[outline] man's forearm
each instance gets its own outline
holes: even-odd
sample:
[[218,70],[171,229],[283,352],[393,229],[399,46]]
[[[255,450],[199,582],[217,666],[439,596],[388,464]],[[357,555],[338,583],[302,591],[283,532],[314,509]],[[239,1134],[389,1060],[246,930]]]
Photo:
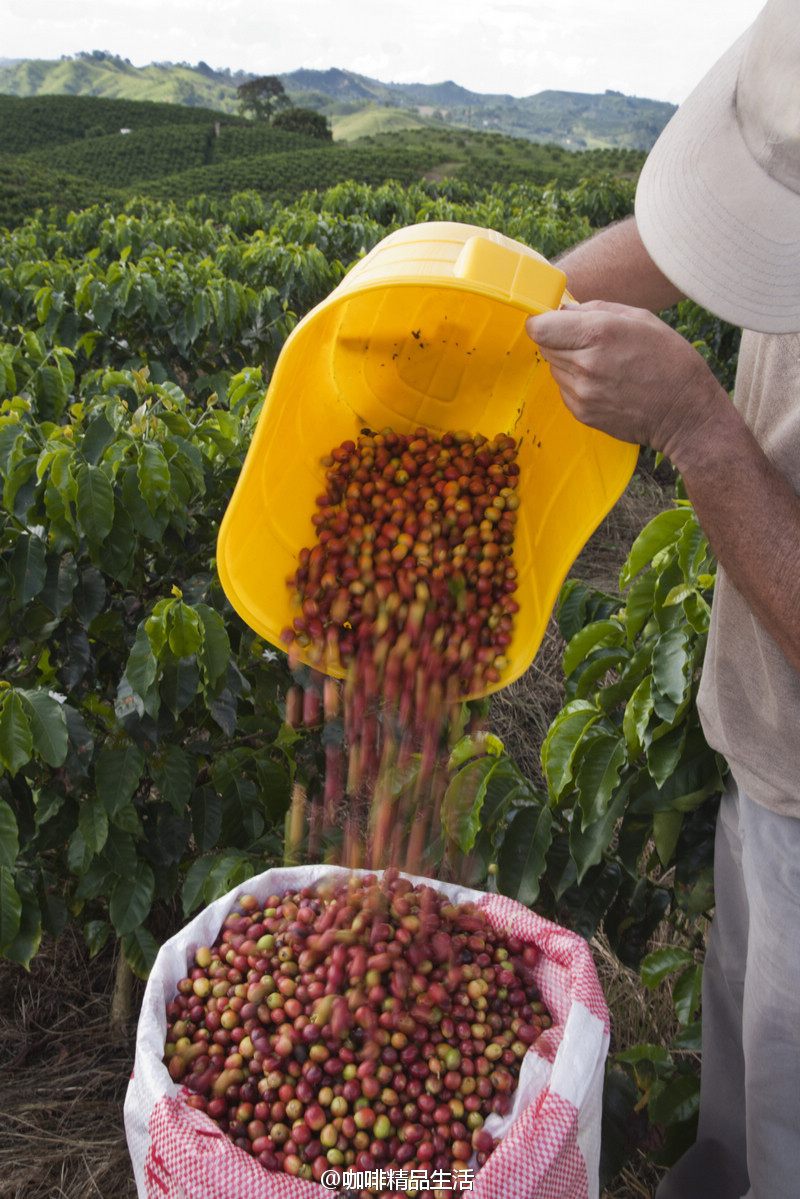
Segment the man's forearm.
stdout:
[[730,579],[795,669],[800,674],[800,499],[771,463],[736,410],[730,404],[695,442],[678,450],[673,460],[680,471],[686,490],[711,547],[728,574]]
[[677,303],[683,296],[653,263],[638,234],[635,218],[631,217],[601,230],[597,234],[565,253],[558,261],[558,265],[567,275],[567,289],[578,302],[600,299],[648,309],[653,312],[659,312]]
[[550,367],[568,409],[582,422],[614,436],[665,452],[681,474],[689,497],[712,548],[739,592],[800,674],[800,500],[763,451],[725,391],[696,350],[673,329],[647,311],[612,303],[591,301],[574,309],[544,313],[528,319],[527,328]]

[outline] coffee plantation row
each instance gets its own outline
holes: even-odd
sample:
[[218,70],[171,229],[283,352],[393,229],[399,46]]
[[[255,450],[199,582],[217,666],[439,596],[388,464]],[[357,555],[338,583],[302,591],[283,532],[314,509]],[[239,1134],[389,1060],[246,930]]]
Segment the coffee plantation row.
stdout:
[[461,129],[425,128],[365,138],[352,144],[331,142],[202,108],[81,96],[0,97],[0,225],[17,225],[38,209],[56,208],[64,216],[72,209],[107,201],[120,209],[134,194],[184,203],[202,194],[226,200],[245,189],[288,204],[306,191],[353,179],[374,187],[391,178],[410,186],[428,174],[456,176],[480,189],[517,182],[575,187],[582,178],[608,172],[634,179],[644,158],[642,151],[605,149],[575,154],[560,146],[535,144],[523,139]]
[[[145,977],[158,950],[153,916],[179,901],[186,916],[283,856],[283,829],[295,780],[310,794],[322,786],[325,757],[323,727],[292,729],[285,720],[285,696],[293,680],[285,655],[262,642],[229,607],[215,569],[218,526],[244,459],[276,357],[294,323],[335,288],[348,266],[395,228],[424,220],[460,220],[501,230],[551,257],[632,208],[631,182],[602,176],[570,189],[524,185],[484,189],[462,182],[333,186],[282,207],[248,191],[225,201],[203,196],[182,206],[140,198],[120,207],[96,206],[63,218],[40,216],[0,235],[0,478],[3,494],[0,558],[0,954],[29,965],[45,932],[56,938],[75,921],[92,953],[116,936],[133,971]],[[711,838],[721,765],[702,740],[693,704],[705,640],[714,564],[691,510],[682,502],[643,531],[622,574],[628,596],[599,594],[571,579],[562,593],[559,615],[566,642],[567,701],[542,749],[549,794],[535,789],[493,736],[461,740],[453,751],[442,813],[443,841],[470,861],[471,885],[498,889],[591,937],[601,922],[619,959],[637,968],[653,930],[666,914],[687,931],[686,949],[644,958],[645,976],[654,984],[677,968],[676,1011],[686,1029],[677,1055],[649,1045],[620,1062],[631,1076],[614,1075],[629,1101],[645,1078],[652,1116],[687,1134],[696,1105],[697,1076],[681,1055],[697,1046],[700,971],[690,929],[710,905]],[[676,321],[726,380],[735,356],[735,334],[692,305],[681,305]]]
[[304,150],[314,152],[319,144],[301,134],[291,133],[265,126],[225,126],[217,133],[213,125],[192,124],[183,126],[165,126],[89,138],[77,143],[37,150],[26,157],[29,161],[91,179],[97,184],[113,188],[126,188],[143,180],[151,180],[205,167],[230,165],[232,159],[270,158]]

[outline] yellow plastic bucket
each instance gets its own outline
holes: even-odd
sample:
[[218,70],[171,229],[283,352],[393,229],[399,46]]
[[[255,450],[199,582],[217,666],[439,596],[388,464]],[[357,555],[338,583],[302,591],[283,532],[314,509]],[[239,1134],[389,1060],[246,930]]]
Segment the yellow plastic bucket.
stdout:
[[352,268],[335,290],[297,325],[282,348],[244,466],[221,525],[216,554],[220,578],[230,602],[248,625],[274,645],[281,646],[280,635],[298,613],[286,580],[295,573],[300,548],[314,545],[315,498],[327,488],[321,458],[366,427],[406,433],[422,425],[436,434],[460,428],[489,437],[502,432],[517,438],[520,500],[514,547],[519,603],[508,666],[494,691],[518,678],[531,664],[539,647],[563,579],[586,541],[625,489],[635,468],[637,447],[583,426],[566,409],[548,368],[524,330],[525,316],[560,306],[566,276],[529,247],[490,230],[460,223],[434,222],[407,227],[388,236]]

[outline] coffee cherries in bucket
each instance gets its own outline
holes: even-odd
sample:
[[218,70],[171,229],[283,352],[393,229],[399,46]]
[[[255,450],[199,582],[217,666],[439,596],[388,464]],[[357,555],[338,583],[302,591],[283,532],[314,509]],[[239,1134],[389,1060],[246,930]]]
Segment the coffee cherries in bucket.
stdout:
[[326,484],[312,519],[317,542],[300,550],[297,571],[288,582],[295,593],[298,615],[282,635],[283,644],[311,650],[321,668],[332,661],[346,668],[363,642],[371,642],[388,674],[390,692],[399,684],[393,675],[412,673],[421,658],[453,699],[498,682],[508,664],[506,652],[511,643],[517,581],[512,552],[519,497],[515,438],[502,434],[491,439],[459,430],[436,436],[424,427],[404,435],[387,428],[379,432],[367,430],[335,447],[324,461]]

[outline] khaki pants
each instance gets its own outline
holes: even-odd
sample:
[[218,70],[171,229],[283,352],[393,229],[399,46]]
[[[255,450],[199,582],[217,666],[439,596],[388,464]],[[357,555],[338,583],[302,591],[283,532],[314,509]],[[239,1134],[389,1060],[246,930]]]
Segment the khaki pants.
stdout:
[[715,913],[710,934],[703,981],[703,1041],[700,1114],[697,1143],[663,1179],[656,1193],[657,1199],[796,1199],[800,1194],[800,819],[776,815],[753,802],[731,779],[721,803],[715,843]]

